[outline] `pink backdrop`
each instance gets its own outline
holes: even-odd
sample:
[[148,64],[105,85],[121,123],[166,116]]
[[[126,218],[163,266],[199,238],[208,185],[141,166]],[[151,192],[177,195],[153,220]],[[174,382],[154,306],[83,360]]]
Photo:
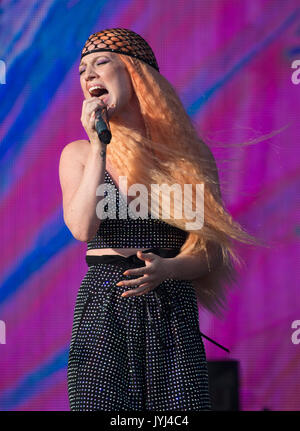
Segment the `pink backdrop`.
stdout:
[[[58,176],[58,162],[62,148],[70,141],[86,137],[80,122],[82,99],[78,71],[80,52],[87,37],[94,31],[112,27],[124,27],[140,33],[151,45],[157,57],[161,72],[176,88],[188,113],[202,135],[208,140],[218,163],[224,197],[229,211],[249,232],[267,241],[271,248],[238,247],[246,264],[239,277],[240,288],[230,294],[228,311],[223,321],[199,309],[201,330],[231,350],[230,355],[204,339],[208,359],[235,359],[240,362],[241,392],[241,408],[245,410],[300,410],[300,346],[292,342],[292,322],[300,318],[299,277],[299,128],[300,83],[292,81],[292,62],[300,58],[300,11],[296,0],[276,1],[202,0],[176,1],[116,0],[112,6],[110,1],[7,1],[2,4],[2,25],[4,29],[0,36],[0,58],[6,64],[6,84],[0,78],[0,150],[1,194],[0,223],[3,248],[1,261],[0,316],[6,337],[6,344],[0,344],[0,410],[68,410],[66,378],[67,358],[76,293],[87,268],[84,259],[86,245],[74,240],[63,221],[61,194]],[[258,144],[254,139],[280,129],[280,133]],[[242,147],[235,144],[251,141],[251,145]]]

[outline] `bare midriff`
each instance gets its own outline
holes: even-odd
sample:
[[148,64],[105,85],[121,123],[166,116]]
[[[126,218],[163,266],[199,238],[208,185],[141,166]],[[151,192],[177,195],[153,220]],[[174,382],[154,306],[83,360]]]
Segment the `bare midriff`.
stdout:
[[[130,255],[135,254],[140,250],[141,251],[149,249],[144,247],[145,248],[114,248],[98,249],[94,249],[88,250],[86,254],[89,255],[94,255],[98,256],[105,255],[112,255],[116,254],[127,257]],[[167,250],[171,250],[174,248],[163,248]]]

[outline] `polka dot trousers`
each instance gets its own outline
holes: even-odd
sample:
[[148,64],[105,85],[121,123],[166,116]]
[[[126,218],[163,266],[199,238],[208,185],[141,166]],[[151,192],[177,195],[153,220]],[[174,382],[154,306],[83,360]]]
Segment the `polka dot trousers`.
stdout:
[[115,255],[112,263],[103,262],[99,258],[99,263],[91,264],[81,283],[76,301],[68,362],[68,394],[71,411],[142,411],[161,410],[188,411],[211,410],[211,401],[209,392],[207,364],[204,346],[199,328],[197,300],[190,280],[167,279],[151,292],[140,296],[121,297],[121,293],[134,287],[115,285],[120,280],[137,278],[137,276],[123,276],[126,269],[144,266],[144,262],[135,257],[137,261]]

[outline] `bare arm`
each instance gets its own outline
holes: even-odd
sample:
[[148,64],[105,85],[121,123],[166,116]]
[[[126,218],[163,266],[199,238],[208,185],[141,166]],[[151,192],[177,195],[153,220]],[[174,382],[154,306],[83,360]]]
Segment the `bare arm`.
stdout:
[[105,145],[102,146],[90,145],[85,165],[79,160],[78,153],[82,145],[82,141],[75,141],[65,146],[61,154],[59,166],[59,175],[63,198],[63,208],[64,220],[73,235],[76,239],[84,242],[94,237],[101,221],[97,216],[96,211],[96,206],[99,200],[96,194],[96,190],[99,185],[104,183],[104,174],[106,162],[106,149]]
[[205,251],[201,252],[201,255],[194,256],[190,255],[180,255],[180,254],[173,258],[165,258],[169,270],[170,278],[174,279],[183,280],[192,280],[206,275],[210,271],[212,271],[221,264],[222,260],[222,255],[221,248],[216,244],[210,243],[208,247],[208,263]]

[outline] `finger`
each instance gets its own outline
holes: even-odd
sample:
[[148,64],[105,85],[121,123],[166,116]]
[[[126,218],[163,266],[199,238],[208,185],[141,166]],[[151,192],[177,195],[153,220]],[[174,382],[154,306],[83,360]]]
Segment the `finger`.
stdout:
[[149,274],[153,271],[152,270],[150,266],[147,267],[133,268],[129,270],[124,271],[123,274],[124,275],[129,276],[134,275],[138,275]]
[[116,283],[116,286],[134,286],[138,285],[139,286],[143,283],[151,281],[151,280],[146,279],[146,277],[141,277],[137,279],[127,280],[121,280],[120,282]]
[[90,117],[89,121],[93,129],[95,126],[95,112],[93,112]]
[[150,283],[144,284],[138,288],[127,291],[122,293],[121,297],[139,296],[140,296],[147,293],[153,289],[149,284]]
[[88,98],[88,103],[93,106],[94,105],[100,106],[102,107],[106,106],[103,100],[100,99],[96,97],[94,97],[89,99]]
[[151,292],[154,288],[153,286],[151,287],[150,287],[146,289],[142,292],[141,293],[137,293],[135,296],[141,296]]
[[152,261],[158,256],[153,253],[143,253],[140,251],[137,252],[137,257],[142,260]]

